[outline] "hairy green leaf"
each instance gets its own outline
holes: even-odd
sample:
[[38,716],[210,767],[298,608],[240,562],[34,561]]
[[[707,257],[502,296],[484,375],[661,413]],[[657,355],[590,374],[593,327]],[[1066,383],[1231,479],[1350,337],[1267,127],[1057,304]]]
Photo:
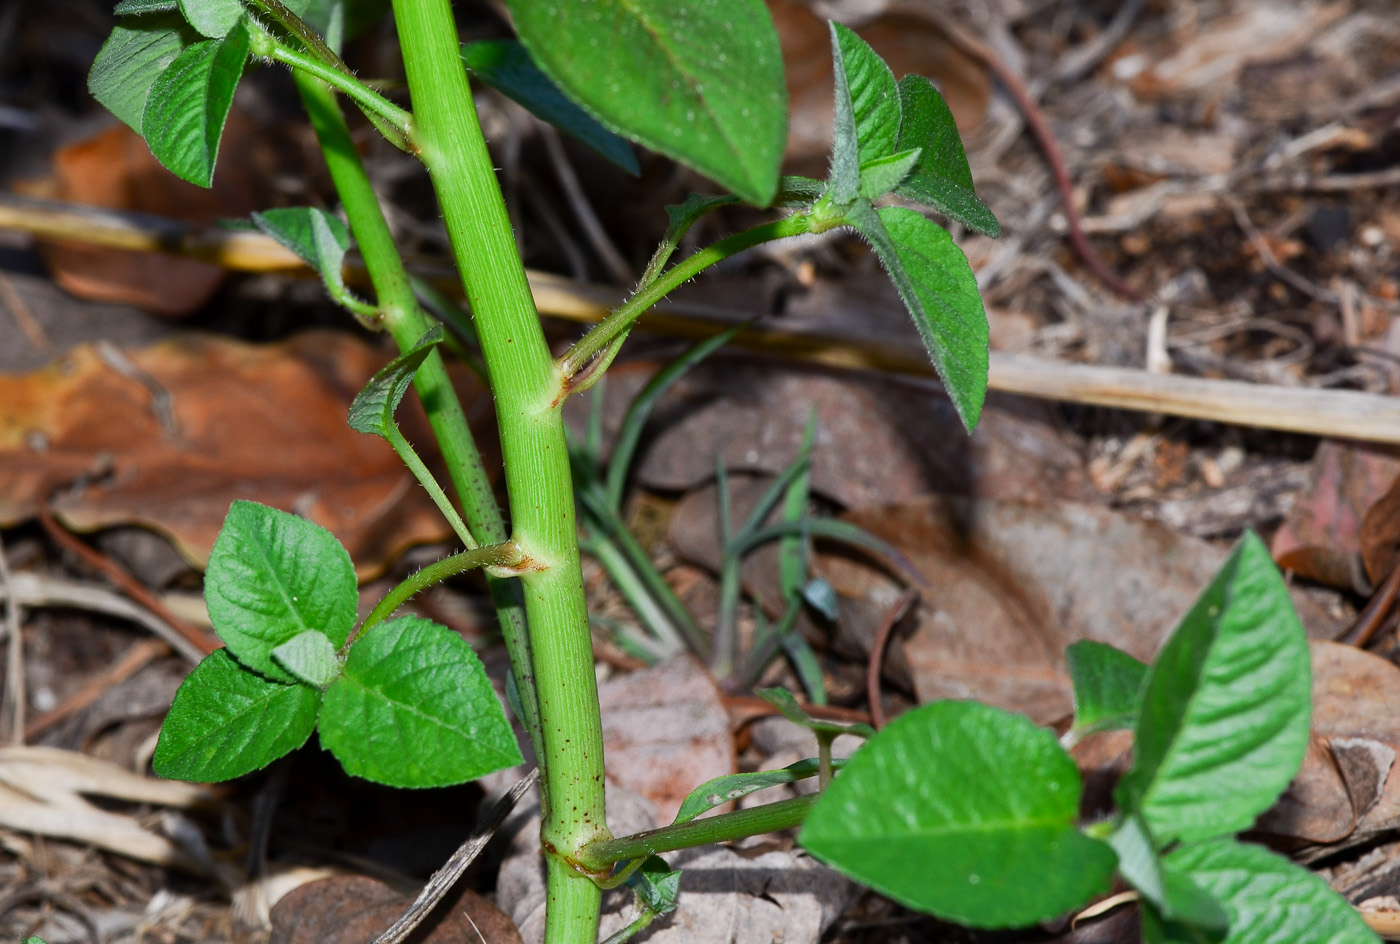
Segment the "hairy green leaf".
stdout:
[[261,768],[305,743],[314,727],[321,695],[317,689],[301,684],[282,684],[267,679],[238,664],[226,650],[218,650],[206,657],[182,683],[161,729],[153,761],[156,772],[163,777],[196,782],[210,782],[230,779]]
[[682,871],[672,870],[666,861],[660,857],[654,855],[648,857],[639,869],[628,878],[626,883],[641,899],[644,905],[658,916],[670,913],[677,907],[680,882]]
[[322,745],[333,752],[350,774],[393,786],[426,787],[462,783],[522,761],[514,736],[478,657],[461,637],[446,628],[418,617],[404,617],[372,627],[352,646],[341,677],[327,688],[319,727]]
[[221,39],[227,35],[246,13],[246,9],[239,0],[178,0],[178,5],[186,20],[202,35],[211,39]]
[[894,76],[882,58],[851,29],[834,21],[830,24],[839,98],[843,88],[851,103],[857,138],[858,163],[862,166],[884,159],[895,153],[900,126],[900,101]]
[[324,688],[339,674],[340,666],[335,647],[324,634],[314,631],[306,631],[272,649],[271,654],[274,661],[302,683],[319,688]]
[[416,343],[413,348],[396,358],[377,372],[355,398],[349,411],[348,425],[357,431],[388,438],[395,425],[394,415],[402,399],[411,385],[416,372],[435,346],[444,340],[444,329],[440,323],[430,328]]
[[144,113],[152,85],[185,48],[198,41],[199,37],[178,14],[164,13],[126,19],[118,23],[97,55],[89,75],[88,86],[94,98],[137,133],[142,135]]
[[469,72],[525,108],[540,119],[574,137],[613,163],[634,175],[640,172],[635,155],[627,142],[604,127],[562,93],[536,65],[522,44],[507,40],[484,40],[462,44],[461,53]]
[[764,207],[774,198],[787,131],[787,95],[777,34],[763,0],[509,0],[518,36],[544,74],[607,128],[698,170],[748,201]]
[[989,362],[989,329],[975,277],[966,258],[947,232],[915,211],[899,207],[884,207],[877,211],[861,202],[848,211],[847,222],[859,231],[870,243],[899,292],[966,429],[975,429],[985,397]]
[[[1224,944],[1376,944],[1381,939],[1369,929],[1359,914],[1319,876],[1262,847],[1222,838],[1198,843],[1186,843],[1164,857],[1167,872],[1189,877],[1190,881],[1221,904],[1228,916],[1229,933],[1223,936]],[[1202,940],[1198,926],[1172,927],[1152,908],[1144,913],[1144,938],[1149,941]]]
[[1057,916],[1108,889],[1116,859],[1110,847],[1076,830],[1081,784],[1073,760],[1059,747],[1052,732],[1037,727],[1024,717],[974,702],[942,701],[925,705],[895,719],[854,756],[813,807],[800,836],[800,843],[832,866],[908,906],[976,927],[1016,927]]
[[1299,769],[1309,736],[1310,674],[1307,641],[1282,580],[1261,540],[1248,532],[1170,638],[1147,675],[1138,712],[1135,764],[1117,788],[1118,802],[1125,811],[1139,811],[1155,839],[1162,844],[1228,835],[1245,829],[1274,802]]
[[976,195],[964,148],[951,112],[944,99],[926,78],[911,74],[900,81],[898,88],[901,117],[897,149],[903,151],[916,148],[920,150],[919,160],[894,191],[898,195],[930,207],[984,235],[998,237],[1002,231],[995,217]]
[[143,133],[152,152],[165,167],[183,179],[203,187],[210,187],[225,122],[248,55],[249,37],[245,26],[237,25],[222,38],[198,42],[183,49],[155,81],[146,100],[142,123]]
[[1066,651],[1068,667],[1073,685],[1075,709],[1073,730],[1078,737],[1095,732],[1131,728],[1136,718],[1138,696],[1149,667],[1130,655],[1110,645],[1083,639],[1069,646]]
[[336,217],[319,208],[311,207],[288,207],[252,213],[252,219],[257,228],[296,254],[315,269],[322,277],[332,297],[341,298],[347,291],[343,279],[342,269],[345,256],[350,246],[350,235],[347,226]]
[[920,151],[916,148],[872,160],[862,165],[860,171],[860,197],[870,200],[875,200],[891,192],[907,175],[918,159]]
[[213,626],[240,663],[273,679],[290,683],[297,679],[274,660],[272,650],[305,632],[313,630],[326,636],[336,649],[343,646],[355,621],[358,601],[357,582],[349,554],[329,531],[303,518],[251,502],[235,501],[231,507],[210,555],[205,582],[205,599]]

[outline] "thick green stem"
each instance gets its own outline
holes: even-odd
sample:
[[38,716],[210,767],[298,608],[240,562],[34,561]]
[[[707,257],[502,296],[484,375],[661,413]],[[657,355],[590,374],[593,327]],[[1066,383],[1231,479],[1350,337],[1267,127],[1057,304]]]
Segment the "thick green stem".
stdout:
[[565,377],[571,377],[633,325],[643,314],[672,291],[710,266],[758,244],[810,232],[810,223],[806,214],[797,214],[737,233],[691,255],[643,287],[626,302],[594,327],[559,359],[559,366]]
[[411,138],[431,176],[473,314],[496,401],[514,539],[537,569],[522,577],[543,729],[542,780],[542,841],[548,860],[549,915],[546,942],[580,942],[595,937],[600,891],[575,866],[579,851],[589,842],[609,838],[604,816],[603,745],[589,630],[578,551],[570,469],[561,410],[563,380],[547,347],[470,94],[449,0],[393,0],[414,116]]
[[820,795],[814,794],[720,815],[694,820],[628,836],[594,842],[583,848],[579,861],[585,868],[600,871],[616,862],[791,828],[802,823]]
[[[431,325],[414,297],[412,285],[335,96],[326,84],[294,69],[294,77],[375,290],[380,317],[402,353],[411,349]],[[414,385],[445,461],[472,535],[480,544],[498,544],[508,536],[490,480],[439,351],[434,350],[415,373]],[[488,577],[488,584],[500,618],[503,637],[509,653],[525,725],[538,754],[542,741],[529,644],[519,593],[513,581]]]

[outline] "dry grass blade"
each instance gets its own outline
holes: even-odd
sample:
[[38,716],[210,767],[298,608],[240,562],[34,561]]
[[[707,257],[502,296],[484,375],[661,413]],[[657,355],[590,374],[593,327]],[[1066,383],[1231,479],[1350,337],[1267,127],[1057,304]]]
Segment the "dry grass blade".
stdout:
[[374,944],[400,944],[428,915],[441,900],[485,847],[501,824],[527,790],[538,781],[539,772],[537,767],[516,783],[496,802],[482,819],[473,833],[432,877],[406,913],[372,943]]

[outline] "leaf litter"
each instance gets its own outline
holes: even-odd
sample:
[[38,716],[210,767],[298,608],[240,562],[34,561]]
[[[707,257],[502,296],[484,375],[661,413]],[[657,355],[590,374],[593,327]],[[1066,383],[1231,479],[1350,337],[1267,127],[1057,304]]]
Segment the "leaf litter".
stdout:
[[[934,75],[967,134],[974,175],[1001,219],[1019,221],[1003,241],[966,240],[987,296],[995,345],[1077,361],[1314,387],[1396,391],[1400,378],[1393,248],[1400,230],[1392,177],[1397,21],[1392,11],[1361,2],[1278,4],[1238,0],[1175,10],[1140,4],[1126,22],[1084,5],[1004,4],[970,25],[1010,67],[1031,80],[1077,187],[1084,227],[1104,261],[1138,289],[1161,289],[1157,315],[1114,298],[1065,244],[1066,209],[1052,199],[1052,173],[988,66],[948,37],[967,22],[908,3],[871,12],[836,3],[877,47],[902,44],[911,60],[895,69]],[[951,694],[978,693],[1054,724],[1067,709],[1062,644],[1088,635],[1150,658],[1163,631],[1203,585],[1225,544],[1247,526],[1273,534],[1275,554],[1316,547],[1350,560],[1395,540],[1383,514],[1368,535],[1362,523],[1396,478],[1393,456],[1372,450],[1081,407],[1045,408],[994,401],[976,437],[963,439],[949,405],[928,387],[728,359],[693,374],[659,412],[634,479],[633,508],[663,519],[652,543],[664,561],[686,559],[693,584],[717,567],[711,479],[717,452],[732,468],[769,477],[789,462],[816,408],[815,506],[883,531],[932,585],[884,658],[883,699],[892,710]],[[362,566],[381,567],[410,542],[440,540],[446,532],[389,455],[381,462],[352,442],[331,405],[377,367],[374,352],[323,336],[260,349],[186,338],[158,347],[82,348],[67,356],[70,373],[37,374],[0,400],[46,437],[47,454],[21,434],[0,451],[5,528],[21,535],[38,495],[54,488],[58,516],[76,530],[136,521],[165,531],[195,561],[244,484],[339,531]],[[1259,824],[1358,901],[1398,894],[1393,757],[1394,626],[1382,621],[1366,652],[1327,642],[1384,577],[1374,565],[1336,594],[1299,601],[1313,641],[1316,718],[1308,760],[1283,802]],[[616,813],[615,831],[649,826],[707,775],[766,767],[801,749],[767,732],[728,729],[724,695],[675,661],[618,681],[642,690],[624,716],[640,729],[609,742],[637,810]],[[685,933],[764,927],[756,913],[772,910],[787,940],[843,940],[954,939],[946,929],[842,888],[818,888],[819,872],[780,840],[697,856],[682,886],[721,906]],[[881,314],[897,302],[870,290],[872,261],[858,246],[834,241],[770,254],[764,263],[687,289],[693,299],[750,314],[756,301],[787,327],[887,332]],[[803,625],[845,707],[862,712],[869,694],[840,678],[864,673],[879,616],[904,585],[884,569],[823,544],[819,565],[842,594],[837,628],[808,617]],[[580,153],[570,153],[619,245],[644,254],[658,196],[654,181],[622,195]],[[793,165],[825,155],[825,144],[802,136],[829,102],[828,78],[801,72],[825,56],[795,57]],[[169,372],[174,350],[304,379],[219,391],[191,365]],[[217,411],[257,393],[294,447],[240,456],[229,441],[271,442]],[[522,222],[533,264],[562,270],[566,246],[590,268],[590,255],[527,208]],[[163,875],[148,871],[123,894],[174,929],[196,912],[157,897]],[[45,874],[28,838],[5,830],[5,879]],[[605,422],[658,360],[641,356],[613,371]],[[815,17],[792,2],[776,10],[788,51],[803,49]],[[1111,770],[1124,745],[1100,734],[1075,750],[1087,772]],[[772,606],[775,566],[758,554],[744,575],[752,600]],[[106,907],[67,859],[51,867],[93,914]],[[530,147],[533,132],[488,101],[485,117],[518,147]],[[404,213],[406,246],[433,252],[441,233]],[[300,417],[277,407],[286,390],[315,389]],[[1086,941],[1109,926],[1088,922],[1041,938]],[[551,183],[503,161],[527,193]],[[16,66],[60,69],[26,47]],[[388,176],[389,199],[408,207],[415,196]],[[18,548],[26,568],[44,559],[32,540]],[[698,701],[666,697],[679,685],[696,686]],[[341,493],[345,454],[360,473]],[[62,742],[75,749],[94,731],[76,728]],[[822,913],[808,922],[800,902],[815,897]],[[779,663],[764,683],[796,681]],[[602,586],[598,607],[625,617]],[[26,634],[51,625],[30,611]],[[140,806],[109,814],[137,823]],[[529,914],[505,907],[528,933]],[[131,724],[100,714],[87,724]],[[159,389],[172,393],[164,424]],[[745,868],[768,883],[741,884]]]

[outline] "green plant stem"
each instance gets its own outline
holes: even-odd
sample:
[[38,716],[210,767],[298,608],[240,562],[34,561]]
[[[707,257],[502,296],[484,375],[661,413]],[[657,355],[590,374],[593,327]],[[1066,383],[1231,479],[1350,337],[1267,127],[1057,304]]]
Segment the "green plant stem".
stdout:
[[594,327],[559,359],[559,368],[565,377],[571,377],[622,334],[630,329],[637,319],[669,293],[707,268],[755,245],[810,232],[809,220],[806,214],[798,213],[779,220],[766,223],[732,235],[689,256],[642,288],[626,302]]
[[503,543],[478,547],[455,554],[420,569],[395,586],[372,610],[357,632],[362,634],[375,624],[384,620],[414,595],[448,578],[473,569],[490,566],[514,566],[521,562],[520,548],[512,542]]
[[602,870],[616,862],[794,827],[802,823],[820,795],[808,795],[748,809],[690,821],[628,836],[594,842],[584,847],[579,861],[582,866],[595,870]]
[[602,734],[588,620],[579,557],[570,468],[561,409],[563,381],[546,344],[492,164],[476,118],[449,0],[393,0],[414,116],[411,137],[432,179],[474,318],[496,401],[514,538],[536,569],[521,576],[543,727],[541,839],[547,862],[547,944],[593,940],[596,935],[601,892],[576,866],[579,851],[589,843],[609,837],[605,820]]
[[[334,94],[329,85],[294,69],[293,75],[374,288],[381,319],[401,352],[409,352],[431,325],[414,296],[412,284]],[[481,545],[504,542],[508,535],[495,495],[460,402],[439,351],[430,352],[415,375],[413,382],[445,461],[471,533]],[[486,578],[500,619],[503,638],[509,653],[522,711],[522,721],[538,753],[542,739],[529,643],[521,602],[514,581],[490,577]]]
[[337,54],[314,29],[278,0],[244,0],[244,4],[250,4],[260,10],[305,44],[312,54],[326,65],[348,75],[352,73]]
[[262,55],[292,67],[295,71],[313,76],[345,94],[371,115],[380,119],[404,138],[408,138],[412,119],[409,113],[395,105],[348,73],[325,64],[320,59],[281,44],[264,32],[260,38],[255,35],[252,51],[255,55]]
[[468,529],[431,472],[395,424],[384,427],[385,438],[420,484],[429,494],[435,504],[468,550],[474,549],[479,544]]

